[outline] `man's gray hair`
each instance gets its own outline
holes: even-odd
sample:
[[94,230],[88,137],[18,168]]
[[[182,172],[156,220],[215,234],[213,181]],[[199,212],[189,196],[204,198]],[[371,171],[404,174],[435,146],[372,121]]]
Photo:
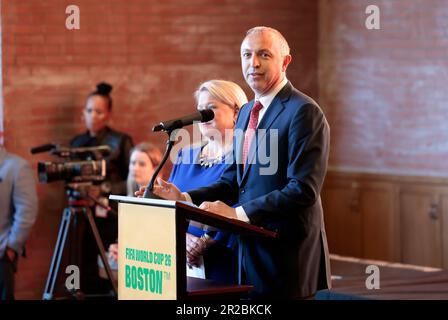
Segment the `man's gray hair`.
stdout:
[[258,33],[269,32],[273,34],[277,39],[280,43],[281,52],[282,56],[285,56],[290,54],[290,49],[288,43],[282,34],[277,30],[273,28],[264,26],[258,26],[247,30],[245,39],[246,38],[251,35],[254,34]]

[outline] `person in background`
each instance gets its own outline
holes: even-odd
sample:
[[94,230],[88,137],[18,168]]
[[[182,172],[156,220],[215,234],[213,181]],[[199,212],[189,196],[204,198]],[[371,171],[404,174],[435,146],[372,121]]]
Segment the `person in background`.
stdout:
[[[197,104],[197,110],[211,109],[214,113],[214,119],[206,123],[199,123],[199,127],[203,140],[201,144],[187,147],[180,151],[175,162],[168,183],[158,178],[158,183],[166,184],[175,186],[182,191],[188,191],[196,188],[208,186],[218,181],[227,166],[226,160],[232,155],[233,130],[241,106],[247,103],[247,98],[243,90],[235,82],[220,80],[212,80],[201,83],[195,93],[195,97]],[[191,220],[187,233],[187,263],[190,267],[199,265],[202,257],[204,264],[205,278],[226,283],[237,283],[237,258],[233,247],[235,243],[234,238],[228,233],[210,228]]]
[[24,247],[38,214],[38,204],[35,180],[30,166],[27,161],[20,157],[7,152],[5,148],[0,145],[0,300],[14,300],[14,292],[15,274],[17,270],[18,257],[22,255],[24,251]]
[[[132,150],[130,158],[129,168],[129,172],[127,180],[127,196],[134,196],[134,194],[140,187],[148,185],[153,175],[155,170],[162,160],[162,154],[160,150],[154,145],[148,142],[144,142],[135,146]],[[158,176],[163,176],[163,168],[162,171]]]
[[[106,163],[106,178],[101,184],[90,186],[89,195],[105,205],[108,205],[108,198],[109,194],[126,195],[126,180],[128,175],[129,157],[133,144],[132,138],[125,133],[114,130],[108,126],[112,110],[112,100],[110,93],[113,87],[109,84],[103,82],[98,84],[96,90],[88,95],[83,115],[87,131],[74,137],[70,143],[70,147],[94,147],[107,144],[111,149],[111,154],[105,157]],[[104,293],[110,289],[110,285],[98,276],[97,256],[98,252],[95,240],[90,228],[85,228],[82,245],[81,282],[81,289],[86,293]],[[117,215],[91,202],[91,207],[96,225],[105,248],[117,240],[118,229]],[[114,209],[117,204],[112,204]]]
[[[240,108],[248,101],[243,89],[234,82],[221,80],[209,80],[199,85],[194,95],[197,105],[197,110],[211,109],[214,113],[214,119],[206,123],[198,123],[203,140],[201,145],[188,147],[180,151],[174,165],[169,179],[169,183],[176,185],[182,192],[210,185],[219,180],[227,165],[226,161],[231,155],[232,151],[233,131]],[[201,256],[203,259],[206,279],[214,280],[225,283],[237,283],[237,258],[233,249],[234,239],[229,233],[211,229],[194,221],[190,221],[187,233],[187,263],[191,266],[198,266]],[[184,158],[191,159],[193,163],[188,163]]]
[[[129,166],[129,173],[127,181],[127,192],[128,196],[133,196],[134,194],[140,187],[148,185],[153,175],[155,170],[162,160],[162,153],[156,146],[148,142],[144,142],[137,145],[132,149]],[[109,259],[113,270],[116,269],[116,263],[118,259],[118,243],[112,243],[109,248]],[[164,175],[159,173],[159,177]],[[99,263],[101,267],[101,263],[99,259]]]

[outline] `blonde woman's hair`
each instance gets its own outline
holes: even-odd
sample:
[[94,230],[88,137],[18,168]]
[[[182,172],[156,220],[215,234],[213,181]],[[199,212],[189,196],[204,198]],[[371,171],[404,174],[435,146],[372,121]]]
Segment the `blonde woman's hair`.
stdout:
[[234,109],[235,113],[237,114],[242,106],[243,105],[248,102],[246,95],[239,85],[233,82],[224,80],[210,80],[200,84],[194,95],[197,103],[198,102],[200,93],[204,91],[209,92],[212,97]]
[[[160,150],[156,146],[151,143],[147,142],[142,142],[134,147],[131,151],[129,158],[134,151],[138,151],[143,152],[147,154],[155,170],[155,168],[159,165],[162,160],[163,155]],[[138,185],[132,177],[129,170],[127,181],[127,190],[128,196],[134,196],[135,191],[139,189]],[[162,174],[160,172],[159,176]]]

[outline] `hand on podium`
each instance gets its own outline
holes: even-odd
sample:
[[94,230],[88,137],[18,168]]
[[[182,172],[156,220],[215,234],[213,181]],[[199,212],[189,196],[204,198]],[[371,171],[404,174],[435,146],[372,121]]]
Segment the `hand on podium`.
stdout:
[[[164,199],[169,200],[175,200],[186,201],[185,197],[181,192],[175,185],[164,180],[160,178],[157,178],[157,184],[159,185],[154,185],[153,190],[152,190],[154,194]],[[142,198],[146,189],[146,186],[142,186],[139,190],[135,192],[135,196]]]
[[215,201],[213,202],[203,202],[199,207],[200,209],[214,213],[225,217],[234,219],[238,219],[235,208],[233,208],[221,201]]

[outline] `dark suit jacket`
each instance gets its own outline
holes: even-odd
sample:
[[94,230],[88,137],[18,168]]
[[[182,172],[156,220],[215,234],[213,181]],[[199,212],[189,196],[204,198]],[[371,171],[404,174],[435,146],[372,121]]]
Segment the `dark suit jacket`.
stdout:
[[[247,283],[255,285],[254,297],[293,298],[308,297],[320,289],[331,287],[329,256],[323,218],[320,194],[327,168],[329,149],[329,126],[322,111],[314,100],[296,90],[289,82],[275,97],[258,126],[256,137],[258,144],[252,143],[248,158],[253,164],[247,165],[244,173],[241,159],[244,137],[241,133],[247,128],[253,101],[245,105],[240,112],[235,127],[233,161],[224,172],[220,180],[210,186],[188,192],[194,203],[199,204],[205,201],[221,200],[229,205],[240,204],[244,209],[251,223],[278,232],[277,239],[269,239],[258,237],[242,237],[243,265]],[[277,169],[272,173],[259,171],[276,165]],[[266,165],[266,158],[262,155],[270,155],[271,163]]]

